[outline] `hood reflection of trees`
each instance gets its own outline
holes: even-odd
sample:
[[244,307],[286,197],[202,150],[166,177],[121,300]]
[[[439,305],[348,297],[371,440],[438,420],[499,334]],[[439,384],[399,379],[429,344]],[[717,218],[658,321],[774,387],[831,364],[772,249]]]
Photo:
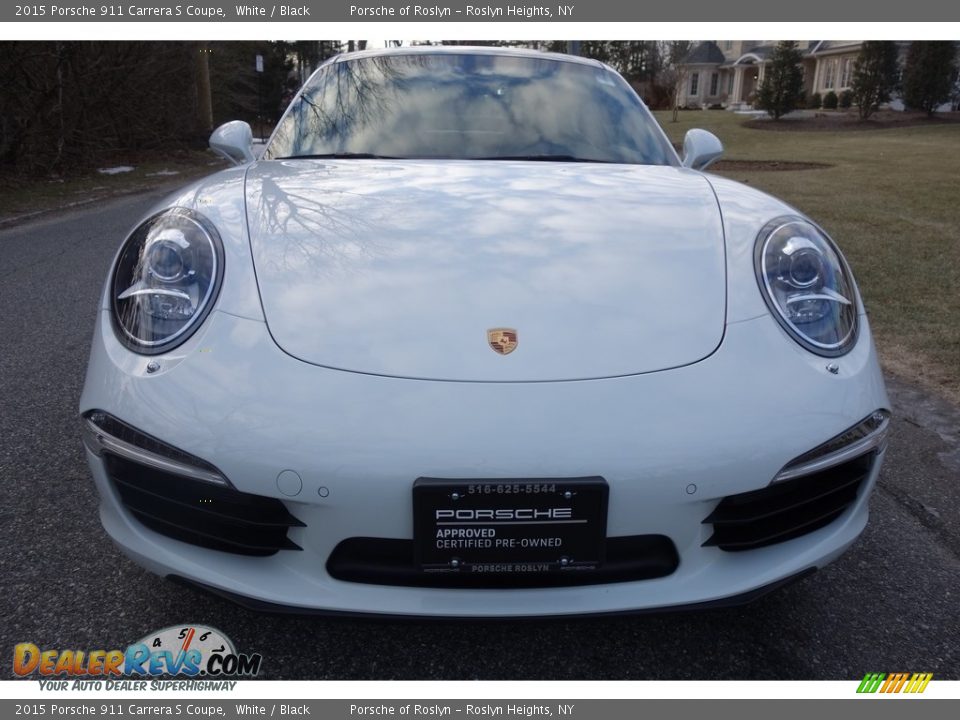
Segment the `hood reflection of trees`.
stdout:
[[[340,202],[323,202],[324,193],[315,182],[315,177],[311,174],[306,182],[286,181],[282,187],[271,177],[265,176],[261,179],[259,200],[256,204],[256,226],[251,229],[253,235],[267,243],[271,242],[271,235],[281,241],[284,251],[282,257],[272,252],[269,257],[287,270],[301,270],[308,266],[311,274],[333,273],[354,266],[358,256],[374,257],[386,251],[386,245],[375,240],[383,229],[373,218],[384,216],[385,209],[372,203],[363,203],[367,212],[358,212],[354,209],[344,208]],[[335,238],[335,242],[323,242],[322,238]],[[336,195],[344,195],[343,190],[338,190]]]

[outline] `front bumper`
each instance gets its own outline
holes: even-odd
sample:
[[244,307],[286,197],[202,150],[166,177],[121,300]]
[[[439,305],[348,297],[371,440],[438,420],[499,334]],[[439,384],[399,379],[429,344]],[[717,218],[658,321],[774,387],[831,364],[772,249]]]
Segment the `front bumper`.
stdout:
[[[290,358],[273,343],[264,323],[214,311],[200,331],[172,355],[159,358],[160,371],[147,373],[147,359],[132,354],[114,340],[106,314],[99,321],[80,410],[100,409],[184,451],[214,464],[239,491],[278,499],[304,526],[289,528],[289,539],[303,550],[260,557],[239,556],[178,541],[150,530],[125,508],[101,458],[87,452],[100,495],[102,523],[118,546],[141,566],[262,605],[348,613],[450,616],[530,616],[619,612],[714,602],[749,594],[832,561],[854,541],[867,523],[867,501],[883,460],[880,452],[852,504],[828,525],[798,538],[739,553],[704,545],[713,531],[704,521],[723,497],[764,488],[786,463],[888,404],[865,317],[858,347],[839,360],[840,373],[828,373],[825,362],[789,342],[769,316],[730,325],[718,352],[699,363],[669,371],[604,380],[552,383],[465,383],[416,381],[329,370]],[[412,484],[416,477],[472,478],[569,477],[600,475],[610,484],[607,536],[660,535],[671,538],[680,563],[667,577],[584,586],[498,590],[391,586],[336,580],[326,566],[335,547],[348,537],[412,538]],[[297,490],[283,471],[294,471],[302,482]]]

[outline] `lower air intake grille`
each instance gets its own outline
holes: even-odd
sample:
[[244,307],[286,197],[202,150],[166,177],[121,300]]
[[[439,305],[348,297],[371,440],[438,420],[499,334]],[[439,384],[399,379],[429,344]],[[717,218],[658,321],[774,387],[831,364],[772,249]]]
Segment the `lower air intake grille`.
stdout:
[[528,588],[573,586],[635,581],[662,577],[672,574],[678,566],[679,558],[673,542],[663,535],[640,535],[607,538],[605,562],[596,570],[547,573],[490,573],[424,572],[414,562],[414,545],[412,540],[362,537],[349,538],[340,542],[329,557],[326,568],[332,577],[344,581],[383,585],[438,588]]
[[869,475],[877,453],[873,452],[837,466],[803,477],[778,483],[759,490],[726,497],[703,522],[714,526],[714,534],[703,544],[727,551],[741,551],[754,549],[793,539],[812,532],[827,525],[836,519],[856,500],[859,489]]
[[288,527],[305,525],[291,515],[279,500],[185,478],[104,453],[108,474],[126,508],[145,526],[168,537],[199,546],[241,555],[270,556],[283,549],[294,550],[302,549],[287,537]]

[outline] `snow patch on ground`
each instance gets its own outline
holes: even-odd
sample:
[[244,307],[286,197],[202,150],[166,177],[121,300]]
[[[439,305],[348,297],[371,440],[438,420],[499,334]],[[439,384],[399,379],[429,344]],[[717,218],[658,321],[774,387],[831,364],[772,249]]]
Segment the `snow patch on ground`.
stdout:
[[99,174],[113,175],[117,174],[130,172],[134,170],[135,168],[131,166],[115,166],[117,167],[103,168],[98,169]]
[[179,171],[165,169],[162,170],[146,174],[146,177],[167,176],[173,176],[181,174]]

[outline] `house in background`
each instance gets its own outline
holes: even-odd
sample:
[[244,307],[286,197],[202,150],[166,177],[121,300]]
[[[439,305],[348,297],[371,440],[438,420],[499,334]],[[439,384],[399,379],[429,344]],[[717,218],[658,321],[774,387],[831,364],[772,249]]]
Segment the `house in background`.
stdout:
[[[770,57],[778,41],[704,41],[695,46],[682,66],[684,81],[678,99],[681,107],[701,107],[720,106],[733,110],[750,108],[761,83]],[[832,90],[838,94],[851,87],[854,63],[863,41],[810,41],[797,43],[803,55],[804,91],[807,98],[815,92],[823,95]],[[906,52],[907,43],[902,43],[901,54]]]

